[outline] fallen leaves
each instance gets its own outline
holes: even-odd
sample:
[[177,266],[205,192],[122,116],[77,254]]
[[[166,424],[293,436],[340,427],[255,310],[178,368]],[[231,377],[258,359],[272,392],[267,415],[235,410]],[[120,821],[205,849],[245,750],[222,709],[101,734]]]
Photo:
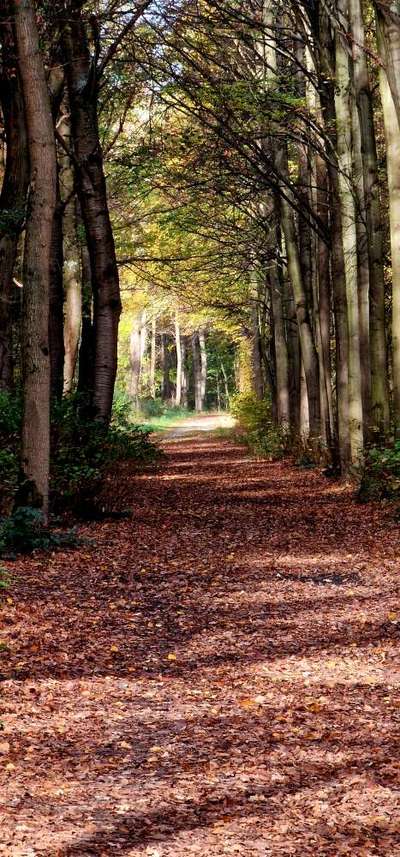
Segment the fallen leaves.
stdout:
[[296,471],[287,464],[251,460],[229,443],[204,439],[172,445],[162,470],[137,476],[127,468],[110,480],[111,489],[133,509],[132,520],[87,526],[93,547],[49,558],[40,555],[15,563],[12,595],[2,601],[2,720],[6,729],[0,735],[0,771],[5,812],[1,820],[0,855],[42,854],[46,857],[123,854],[127,857],[198,857],[235,854],[280,857],[394,857],[400,850],[397,821],[400,768],[397,751],[400,703],[398,659],[400,536],[376,507],[357,507],[347,488],[334,486],[315,473]]

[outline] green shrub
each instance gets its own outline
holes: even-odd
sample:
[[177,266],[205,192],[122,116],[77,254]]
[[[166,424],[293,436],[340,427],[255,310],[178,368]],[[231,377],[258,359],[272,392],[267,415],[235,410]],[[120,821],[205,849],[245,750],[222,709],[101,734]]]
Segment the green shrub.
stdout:
[[0,555],[12,555],[18,553],[28,553],[36,549],[53,549],[59,547],[75,546],[78,542],[74,531],[62,532],[52,531],[43,525],[43,516],[39,510],[28,507],[20,507],[15,510],[11,516],[0,519]]
[[254,393],[233,395],[231,403],[231,413],[237,421],[239,427],[242,431],[242,438],[252,451],[257,455],[274,459],[282,458],[285,454],[287,438],[283,430],[273,423],[271,415],[271,404],[269,399],[258,399]]
[[84,419],[84,408],[80,408],[76,397],[72,396],[57,404],[53,417],[51,490],[54,499],[59,507],[69,507],[77,500],[86,500],[98,494],[106,471],[112,462],[119,460],[135,460],[141,463],[148,463],[154,461],[158,454],[157,448],[149,439],[150,431],[130,423],[130,403],[120,400],[119,407],[114,411],[110,428],[97,421]]
[[148,397],[140,399],[139,404],[139,412],[147,419],[155,417],[160,417],[165,413],[166,409],[165,403],[161,399]]
[[374,447],[368,450],[365,456],[363,471],[357,494],[359,502],[367,502],[371,500],[391,499],[395,499],[400,496],[400,441],[396,440],[392,445],[385,448]]
[[7,570],[5,568],[1,567],[0,568],[0,591],[8,590],[11,584],[11,577]]

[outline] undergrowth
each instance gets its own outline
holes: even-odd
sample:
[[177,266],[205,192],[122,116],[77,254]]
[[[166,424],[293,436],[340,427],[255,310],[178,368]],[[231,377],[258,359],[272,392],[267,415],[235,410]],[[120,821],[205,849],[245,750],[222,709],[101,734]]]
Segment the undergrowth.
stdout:
[[372,447],[366,452],[362,475],[357,494],[358,502],[367,502],[373,500],[395,500],[400,498],[400,440],[396,440],[384,448]]
[[[68,397],[53,405],[51,419],[51,468],[50,495],[52,511],[78,513],[81,506],[85,506],[85,516],[89,518],[88,509],[94,508],[104,482],[105,476],[111,465],[118,461],[132,460],[140,466],[154,462],[159,455],[159,451],[149,438],[150,430],[132,423],[132,407],[128,397],[119,394],[115,400],[111,424],[108,428],[98,421],[88,418],[84,400],[76,395]],[[45,528],[39,511],[25,507],[12,511],[18,483],[20,435],[22,416],[21,396],[0,392],[0,516],[0,555],[9,552],[26,552],[39,548],[52,548],[76,543],[76,536],[71,533],[64,534]]]
[[273,423],[271,415],[271,401],[267,398],[260,400],[254,393],[240,393],[232,397],[231,404],[231,415],[236,419],[239,430],[238,439],[246,444],[255,455],[276,460],[285,456],[287,449],[287,434]]

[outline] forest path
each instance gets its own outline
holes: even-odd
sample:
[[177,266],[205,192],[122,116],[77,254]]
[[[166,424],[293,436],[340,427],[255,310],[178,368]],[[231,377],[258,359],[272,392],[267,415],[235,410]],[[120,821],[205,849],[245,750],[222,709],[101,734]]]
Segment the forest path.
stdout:
[[16,563],[12,603],[3,598],[1,639],[10,647],[1,653],[3,679],[0,701],[4,730],[0,735],[0,853],[9,857],[58,857],[117,854],[151,857],[212,857],[220,855],[400,856],[398,744],[400,720],[398,638],[400,623],[399,586],[399,527],[377,506],[357,507],[346,487],[283,463],[256,461],[229,440],[200,435],[164,444],[168,455],[158,471],[132,476],[130,466],[122,467],[110,484],[110,494],[133,508],[132,520],[86,526],[84,532],[96,541],[77,551],[37,556]]

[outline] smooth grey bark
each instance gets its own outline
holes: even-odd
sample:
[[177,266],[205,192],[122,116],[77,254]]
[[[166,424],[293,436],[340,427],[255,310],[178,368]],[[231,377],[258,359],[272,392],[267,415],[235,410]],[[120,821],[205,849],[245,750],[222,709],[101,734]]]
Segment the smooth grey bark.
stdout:
[[176,361],[176,382],[175,403],[178,408],[182,404],[182,352],[181,333],[178,315],[176,313],[175,320],[175,339]]
[[369,428],[383,438],[388,433],[390,418],[387,349],[385,330],[385,296],[383,246],[383,228],[379,188],[376,143],[372,99],[367,61],[364,20],[361,0],[350,0],[350,17],[353,40],[352,44],[354,88],[359,120],[363,174],[364,204],[366,218],[367,250],[369,264],[370,363],[371,378]]
[[[349,406],[349,427],[351,463],[357,467],[362,462],[364,441],[361,358],[360,349],[360,316],[359,311],[356,212],[353,188],[353,156],[351,130],[352,126],[351,97],[351,88],[348,52],[341,33],[337,29],[335,36],[336,79],[335,98],[337,146],[337,152],[339,171],[339,194],[341,209],[341,220],[347,307],[348,341],[348,384]],[[348,0],[339,0],[338,5],[344,21],[348,21]]]
[[393,376],[393,417],[396,438],[400,438],[400,126],[398,116],[385,70],[380,68],[380,89],[383,113],[385,135],[389,200],[390,236],[392,279],[392,354]]

